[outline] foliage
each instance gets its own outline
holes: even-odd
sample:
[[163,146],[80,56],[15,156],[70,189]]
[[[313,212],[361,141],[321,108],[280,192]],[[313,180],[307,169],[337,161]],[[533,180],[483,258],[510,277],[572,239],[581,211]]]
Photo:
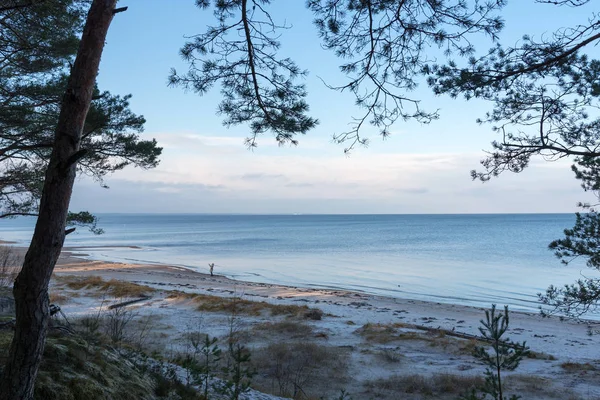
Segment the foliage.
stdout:
[[[16,8],[10,7],[0,8],[0,102],[0,209],[0,218],[36,214],[46,170],[54,142],[54,132],[57,124],[61,100],[67,84],[70,68],[78,47],[80,31],[88,2],[84,0],[49,0],[41,2],[31,2]],[[143,130],[144,118],[131,112],[129,108],[130,95],[118,96],[95,88],[82,135],[82,152],[78,160],[78,171],[92,177],[104,186],[103,177],[130,164],[144,168],[151,168],[157,165],[161,151],[155,140],[140,140],[138,134]],[[71,214],[71,221],[78,224],[89,223],[95,228],[95,220],[90,221],[87,215]]]
[[[50,335],[47,341],[42,362],[36,383],[34,399],[52,400],[99,399],[131,400],[140,399],[155,399],[152,392],[155,381],[135,367],[132,363],[113,348],[97,343],[89,342],[77,335],[63,336],[55,333]],[[0,335],[0,360],[4,360],[8,352],[12,332],[2,331]]]
[[[494,107],[478,122],[492,124],[493,128],[502,138],[492,143],[492,150],[482,162],[483,171],[472,171],[472,178],[486,181],[506,171],[521,172],[528,166],[532,157],[539,156],[548,161],[571,157],[576,178],[580,180],[584,189],[599,196],[600,116],[598,110],[600,106],[600,61],[585,53],[600,41],[600,22],[597,14],[591,13],[587,21],[575,26],[556,28],[552,34],[537,38],[525,34],[517,45],[508,47],[498,44],[485,54],[470,58],[467,65],[462,66],[453,61],[446,64],[427,66],[423,71],[429,75],[429,83],[437,94],[446,93],[453,97],[477,98],[490,101]],[[553,241],[549,246],[565,264],[578,257],[585,258],[589,267],[596,269],[600,268],[598,240],[599,217],[591,204],[580,204],[584,213],[577,213],[575,227],[565,230],[565,238]],[[559,288],[552,286],[539,297],[542,302],[554,308],[549,313],[559,311],[569,316],[578,316],[595,307],[600,296],[600,281],[594,278],[585,278],[573,284]],[[592,3],[588,0],[537,0],[546,7],[583,7]]]
[[[503,313],[496,314],[496,306],[493,304],[491,310],[485,310],[486,319],[480,321],[482,326],[478,328],[484,339],[491,343],[491,353],[484,347],[480,346],[476,347],[473,353],[474,357],[480,360],[486,365],[485,377],[485,383],[481,390],[483,396],[478,396],[475,390],[462,398],[466,400],[484,400],[489,396],[495,400],[503,400],[508,399],[503,396],[503,390],[502,371],[513,371],[518,367],[521,361],[527,354],[529,350],[525,342],[521,343],[510,342],[509,338],[503,337],[508,329],[509,321],[508,306],[505,306]],[[518,400],[521,396],[513,395],[508,400]]]
[[354,118],[350,130],[333,136],[338,143],[349,141],[349,149],[357,143],[367,144],[368,140],[361,136],[361,128],[367,122],[379,129],[381,135],[386,138],[390,133],[390,126],[398,120],[415,119],[420,122],[427,123],[438,117],[437,111],[423,111],[418,99],[409,95],[417,86],[422,69],[430,62],[432,50],[437,48],[446,56],[453,54],[463,57],[473,53],[474,49],[470,39],[475,34],[482,33],[494,39],[503,26],[502,19],[495,13],[507,3],[503,0],[467,2],[463,0],[433,1],[411,0],[407,1],[381,0],[360,1],[308,0],[308,7],[316,15],[315,23],[323,40],[324,47],[335,52],[344,62],[339,68],[349,81],[342,85],[328,87],[340,91],[349,91],[355,96],[357,105],[363,110],[362,115]]
[[215,380],[217,373],[220,369],[221,356],[222,352],[217,343],[218,339],[199,332],[189,332],[188,336],[191,347],[187,347],[186,352],[176,361],[186,370],[186,385],[190,386],[192,383],[198,386],[205,399],[209,399],[212,392],[221,390],[222,386],[219,381]]
[[[307,116],[308,106],[305,100],[306,92],[304,85],[296,83],[297,79],[307,74],[288,58],[277,58],[276,51],[280,45],[274,32],[287,27],[275,23],[263,6],[269,4],[270,0],[250,0],[251,8],[246,0],[238,1],[216,1],[214,13],[219,25],[208,27],[206,33],[196,36],[181,49],[181,56],[190,63],[190,69],[186,74],[182,75],[173,70],[170,77],[170,84],[182,86],[202,95],[221,80],[223,99],[218,108],[218,112],[226,116],[225,125],[234,125],[244,123],[250,123],[252,134],[245,140],[248,147],[256,147],[257,135],[271,130],[279,144],[296,144],[295,134],[304,134],[317,124],[317,120]],[[203,8],[209,8],[209,1],[197,1],[198,5]],[[240,40],[230,39],[229,35],[241,35]]]
[[251,354],[249,350],[243,345],[238,342],[229,343],[227,355],[228,357],[226,366],[222,369],[225,379],[222,383],[217,392],[227,396],[228,400],[238,400],[241,394],[249,391],[251,380],[255,373],[250,366]]
[[[396,120],[413,118],[425,123],[437,117],[437,113],[422,110],[417,99],[408,95],[417,85],[417,78],[429,60],[428,49],[439,48],[445,54],[469,55],[474,50],[469,38],[479,33],[495,38],[504,24],[496,12],[506,4],[505,0],[476,1],[456,0],[411,0],[399,2],[394,0],[345,1],[333,0],[309,0],[306,7],[315,14],[315,24],[323,40],[323,46],[344,60],[340,68],[349,81],[341,86],[328,85],[331,89],[351,92],[364,114],[353,119],[350,131],[335,135],[333,140],[349,143],[348,150],[356,144],[368,144],[360,132],[366,122],[375,125],[384,137],[390,134],[389,128]],[[225,115],[225,125],[249,123],[252,133],[246,142],[250,147],[256,146],[257,135],[267,131],[274,132],[277,142],[296,144],[295,134],[306,134],[318,121],[308,116],[305,86],[295,81],[307,74],[290,59],[278,57],[280,31],[291,27],[276,23],[270,13],[271,0],[252,0],[218,1],[201,0],[196,3],[203,9],[213,6],[218,25],[209,27],[205,33],[196,35],[181,50],[182,57],[190,63],[189,71],[183,75],[173,70],[169,82],[204,95],[216,82],[221,81],[223,99],[217,111]]]
[[199,351],[200,359],[200,379],[201,377],[204,396],[208,399],[208,394],[209,384],[214,377],[217,365],[221,358],[221,350],[217,344],[217,338],[211,338],[206,334]]

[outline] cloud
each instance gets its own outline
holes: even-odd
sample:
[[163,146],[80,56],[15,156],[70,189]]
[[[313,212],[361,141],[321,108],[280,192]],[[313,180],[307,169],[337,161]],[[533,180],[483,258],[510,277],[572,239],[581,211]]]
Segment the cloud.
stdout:
[[226,189],[226,185],[214,185],[192,184],[172,184],[174,185],[149,186],[155,191],[165,193],[182,193],[192,191],[210,191],[215,190]]
[[293,183],[288,183],[285,185],[286,187],[295,188],[311,188],[315,186],[314,184],[308,183],[299,183],[291,182]]
[[469,171],[479,165],[481,153],[441,153],[411,154],[358,151],[347,157],[340,153],[330,154],[295,148],[276,148],[265,151],[250,152],[229,136],[216,140],[211,136],[196,136],[189,134],[177,134],[172,136],[159,167],[148,171],[128,167],[108,180],[112,194],[106,196],[102,207],[117,211],[128,201],[140,203],[142,197],[148,210],[175,212],[385,212],[411,213],[518,212],[554,212],[574,210],[576,202],[589,200],[579,187],[570,170],[568,161],[550,163],[541,161],[532,162],[530,167],[520,174],[505,173],[500,177],[484,184],[471,180]]
[[413,194],[421,194],[428,193],[429,191],[429,189],[423,187],[421,188],[407,188],[399,189],[399,192]]
[[[247,173],[249,174],[244,174],[240,176],[239,176],[240,179],[245,180],[266,180],[264,179],[273,180],[285,180],[286,178],[283,174],[279,174],[259,173]],[[238,178],[238,177],[234,177],[234,178]]]

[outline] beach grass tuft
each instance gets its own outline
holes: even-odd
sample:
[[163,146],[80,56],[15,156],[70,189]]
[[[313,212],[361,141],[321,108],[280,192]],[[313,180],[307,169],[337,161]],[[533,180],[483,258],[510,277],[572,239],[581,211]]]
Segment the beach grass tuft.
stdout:
[[96,276],[80,276],[68,275],[54,277],[58,282],[64,284],[69,288],[74,290],[89,289],[94,289],[99,292],[107,294],[117,298],[138,297],[145,296],[156,291],[156,289],[143,285],[138,284],[131,282],[112,279],[106,282],[102,277]]
[[70,299],[74,297],[69,294],[68,294],[61,290],[62,291],[53,291],[53,292],[49,294],[49,300],[50,304],[64,304]]
[[369,342],[384,344],[397,341],[423,341],[429,343],[430,346],[441,346],[445,348],[450,344],[450,340],[443,331],[429,331],[423,332],[416,330],[407,330],[408,325],[401,323],[379,324],[381,323],[368,323],[354,331],[359,335]]
[[547,360],[552,361],[556,360],[556,357],[550,354],[542,352],[532,351],[530,350],[526,355],[525,357],[531,359]]
[[565,362],[559,365],[564,370],[568,372],[577,373],[575,372],[590,371],[598,371],[598,367],[597,367],[590,363]]
[[265,322],[256,325],[252,328],[256,331],[265,332],[271,334],[284,335],[288,338],[306,338],[313,335],[313,328],[309,325],[297,321],[287,320],[276,322]]
[[253,301],[242,298],[238,296],[228,297],[224,297],[212,295],[189,293],[175,291],[169,294],[168,298],[173,299],[181,298],[190,300],[197,303],[197,311],[214,312],[222,312],[230,314],[240,314],[252,316],[259,316],[266,312],[272,316],[280,316],[299,317],[309,319],[319,319],[323,314],[321,310],[310,308],[305,305],[273,304],[262,301]]

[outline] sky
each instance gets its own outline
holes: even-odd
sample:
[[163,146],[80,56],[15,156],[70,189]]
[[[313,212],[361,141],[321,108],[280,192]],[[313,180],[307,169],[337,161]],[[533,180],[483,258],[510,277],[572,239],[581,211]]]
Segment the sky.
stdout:
[[[220,98],[219,87],[203,96],[166,86],[170,68],[185,72],[189,66],[179,57],[179,49],[191,35],[204,32],[208,24],[215,24],[212,12],[195,7],[193,0],[121,0],[119,5],[130,7],[125,13],[117,14],[109,30],[98,77],[99,88],[117,94],[132,94],[131,110],[147,119],[143,139],[155,138],[164,149],[160,165],[152,171],[129,167],[106,178],[107,190],[87,177],[78,178],[70,209],[95,212],[184,213],[481,213],[574,212],[578,201],[591,201],[590,195],[583,192],[570,169],[569,161],[549,162],[535,158],[527,170],[519,174],[507,173],[484,184],[470,179],[470,170],[476,169],[496,136],[489,125],[478,125],[475,121],[492,106],[484,102],[458,100],[432,95],[424,84],[414,92],[425,109],[440,110],[440,119],[427,125],[401,121],[392,126],[392,136],[383,141],[372,128],[364,130],[371,140],[370,146],[357,148],[348,156],[344,155],[344,146],[331,142],[332,135],[346,130],[353,114],[358,115],[352,96],[327,89],[322,82],[341,83],[344,77],[338,71],[339,59],[322,48],[304,0],[275,0],[271,10],[276,20],[293,26],[281,36],[281,54],[292,57],[301,68],[310,70],[306,82],[310,115],[319,119],[321,124],[298,140],[300,145],[279,147],[271,135],[266,134],[260,138],[258,147],[251,152],[242,144],[250,129],[243,125],[226,128],[216,111]],[[584,23],[592,11],[591,6],[578,9],[535,4],[534,0],[511,0],[503,13],[507,25],[500,40],[513,45],[525,33],[543,36],[558,27]],[[475,41],[480,48],[487,49],[490,44]]]

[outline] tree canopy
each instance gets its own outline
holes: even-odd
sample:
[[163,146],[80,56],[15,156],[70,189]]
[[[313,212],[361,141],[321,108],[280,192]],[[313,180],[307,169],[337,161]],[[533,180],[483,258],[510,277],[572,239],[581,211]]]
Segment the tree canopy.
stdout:
[[[437,112],[424,110],[410,92],[415,88],[422,69],[429,61],[429,53],[432,48],[441,49],[443,54],[465,56],[475,51],[469,39],[477,35],[486,35],[494,39],[503,26],[498,12],[505,4],[505,0],[470,1],[462,0],[404,0],[309,0],[307,6],[315,16],[314,21],[325,48],[334,52],[342,61],[340,70],[348,82],[331,89],[351,92],[362,112],[351,120],[351,130],[334,135],[336,142],[347,144],[347,151],[357,144],[366,144],[369,140],[361,134],[365,124],[376,126],[384,137],[389,134],[389,127],[397,120],[414,119],[426,123],[437,117]],[[260,133],[271,131],[279,143],[296,143],[295,135],[304,134],[318,122],[309,116],[305,86],[297,81],[307,73],[288,58],[278,58],[280,31],[291,27],[274,20],[269,11],[272,0],[243,0],[221,1],[198,0],[197,5],[204,9],[213,9],[217,24],[194,36],[181,50],[182,57],[190,63],[187,73],[172,71],[170,83],[203,94],[217,82],[221,83],[223,99],[217,110],[225,116],[225,125],[249,123],[252,131],[246,143],[253,148]]]
[[[600,19],[594,14],[576,26],[555,28],[553,33],[539,39],[525,34],[516,46],[497,45],[481,56],[471,57],[464,66],[456,62],[428,67],[425,72],[429,75],[429,82],[435,93],[489,100],[494,106],[479,122],[492,124],[502,138],[492,143],[492,150],[482,162],[483,171],[472,171],[472,178],[486,181],[506,171],[521,172],[527,167],[532,157],[540,157],[549,161],[570,157],[573,161],[572,169],[584,190],[600,195],[600,112],[600,60],[593,58],[592,48],[600,42]],[[564,238],[553,241],[549,246],[565,264],[576,258],[583,257],[591,268],[600,269],[600,217],[592,204],[579,204],[585,212],[576,214],[576,223],[572,229],[566,229]],[[543,294],[539,295],[541,302],[552,307],[550,312],[559,311],[571,316],[578,316],[600,305],[600,279],[584,278],[573,284],[559,288],[552,286]],[[583,7],[590,0],[536,0],[548,7]]]
[[[79,44],[78,37],[88,2],[81,0],[53,0],[34,2],[12,0],[0,3],[0,87],[0,190],[0,218],[21,215],[36,215],[47,165],[54,142],[54,130],[57,124],[61,101],[69,76],[69,71]],[[133,113],[129,108],[129,96],[118,96],[96,88],[93,97],[93,101],[86,119],[82,139],[82,148],[85,152],[77,164],[79,172],[89,175],[102,184],[105,176],[130,164],[144,168],[151,168],[157,165],[161,149],[154,140],[141,140],[138,134],[143,131],[144,118]],[[71,214],[74,220],[82,222],[81,214]]]

